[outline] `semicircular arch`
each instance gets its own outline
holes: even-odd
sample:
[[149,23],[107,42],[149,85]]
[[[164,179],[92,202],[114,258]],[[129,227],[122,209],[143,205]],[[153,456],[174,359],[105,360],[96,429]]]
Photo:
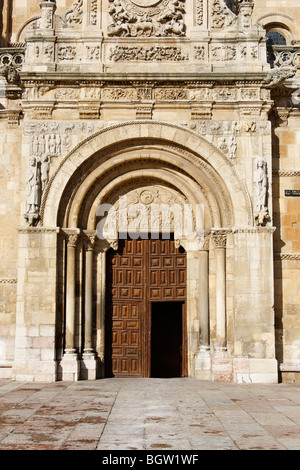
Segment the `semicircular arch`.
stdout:
[[[52,175],[44,192],[41,208],[41,223],[46,226],[57,226],[79,224],[80,214],[85,206],[90,215],[96,199],[103,190],[104,177],[109,177],[109,171],[116,171],[124,177],[134,168],[129,163],[132,158],[132,148],[135,152],[140,149],[135,162],[136,169],[146,168],[150,161],[156,161],[152,168],[155,177],[159,168],[167,169],[164,175],[165,184],[169,184],[167,176],[175,181],[175,175],[180,178],[182,185],[193,185],[193,192],[197,186],[202,196],[211,206],[211,210],[215,215],[211,223],[218,226],[253,225],[253,217],[251,200],[245,185],[231,161],[216,147],[194,131],[174,124],[151,121],[135,121],[108,127],[84,140],[65,157]],[[148,170],[147,178],[151,177]],[[90,222],[86,219],[85,226]],[[219,210],[219,217],[215,216]]]

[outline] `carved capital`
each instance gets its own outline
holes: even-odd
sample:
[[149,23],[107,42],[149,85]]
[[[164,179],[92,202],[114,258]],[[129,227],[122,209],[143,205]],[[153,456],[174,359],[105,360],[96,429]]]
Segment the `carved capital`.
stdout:
[[95,246],[97,236],[96,231],[90,230],[92,231],[87,231],[89,230],[85,231],[84,230],[85,236],[86,236],[84,241],[85,245],[87,251],[93,251],[93,250]]
[[214,242],[216,248],[219,249],[225,249],[226,247],[228,230],[220,229],[221,230],[216,230],[212,231],[211,235]]
[[68,235],[67,246],[69,247],[76,248],[77,243],[79,234],[70,234]]
[[64,229],[64,233],[66,237],[67,242],[67,246],[75,248],[77,245],[79,239],[80,233],[80,229]]

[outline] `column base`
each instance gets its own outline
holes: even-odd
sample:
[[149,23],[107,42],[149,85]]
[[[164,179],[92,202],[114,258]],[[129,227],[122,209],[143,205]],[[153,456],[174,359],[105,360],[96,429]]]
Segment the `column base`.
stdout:
[[80,378],[83,380],[95,380],[96,378],[97,366],[97,361],[94,352],[89,351],[83,353],[81,361],[81,365]]
[[212,362],[212,370],[213,380],[216,382],[234,382],[233,366],[233,362],[231,357],[229,359],[227,349],[224,347],[217,347],[213,355]]
[[209,346],[201,345],[198,353],[195,358],[195,376],[197,379],[210,381],[211,379],[211,354]]
[[78,381],[80,378],[80,362],[76,353],[65,353],[60,363],[59,371],[58,376],[58,380],[69,381]]

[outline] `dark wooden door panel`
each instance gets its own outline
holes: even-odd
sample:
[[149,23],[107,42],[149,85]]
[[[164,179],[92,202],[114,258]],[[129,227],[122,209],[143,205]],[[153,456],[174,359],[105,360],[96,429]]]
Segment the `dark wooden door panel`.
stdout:
[[[151,340],[151,302],[185,301],[186,291],[186,256],[177,249],[173,240],[119,240],[119,247],[117,252],[109,251],[107,257],[106,338],[106,367],[108,375],[119,376],[150,376]],[[180,352],[172,351],[161,356],[161,360],[171,364],[172,360],[178,364]],[[174,330],[179,329],[174,318],[171,314],[168,318],[170,330],[174,319]],[[158,352],[156,356],[159,363]],[[163,324],[167,324],[166,320]]]

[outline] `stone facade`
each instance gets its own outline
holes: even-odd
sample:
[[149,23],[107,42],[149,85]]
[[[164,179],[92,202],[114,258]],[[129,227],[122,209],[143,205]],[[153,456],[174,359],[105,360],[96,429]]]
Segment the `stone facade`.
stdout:
[[[300,363],[300,257],[299,216],[300,212],[298,151],[300,142],[299,125],[299,7],[287,8],[284,0],[236,1],[212,0],[70,0],[20,1],[16,12],[11,0],[4,0],[1,19],[0,172],[0,239],[2,251],[0,274],[0,376],[23,380],[43,381],[93,379],[105,376],[106,263],[108,250],[118,250],[118,236],[98,237],[99,205],[108,204],[119,214],[118,198],[126,196],[129,200],[147,205],[150,201],[204,208],[203,237],[188,237],[172,225],[176,245],[186,252],[186,345],[187,375],[204,380],[246,382],[299,381]],[[285,44],[267,45],[267,34],[277,33],[285,37]]]

